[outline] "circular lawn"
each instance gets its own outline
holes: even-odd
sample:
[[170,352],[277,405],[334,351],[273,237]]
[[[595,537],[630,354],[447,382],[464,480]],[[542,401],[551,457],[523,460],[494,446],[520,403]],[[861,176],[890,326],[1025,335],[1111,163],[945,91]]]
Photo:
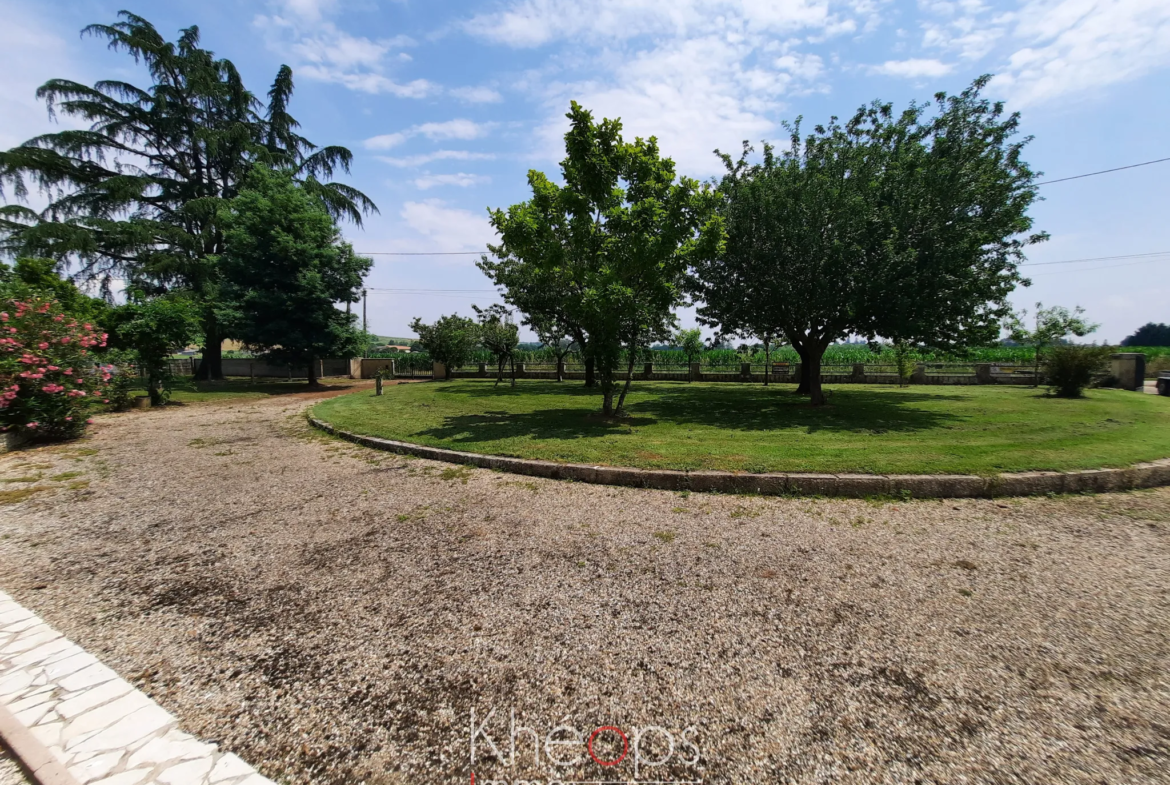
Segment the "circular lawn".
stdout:
[[834,385],[828,406],[813,408],[788,385],[770,386],[724,383],[635,382],[627,400],[627,417],[615,420],[600,418],[601,395],[577,382],[520,380],[515,388],[489,380],[467,380],[386,386],[383,397],[366,390],[324,401],[313,408],[313,415],[342,431],[469,452],[570,463],[664,469],[784,472],[935,474],[948,473],[989,475],[1002,472],[1123,467],[1170,456],[1170,399],[1120,390],[1089,390],[1083,399],[1059,399],[1032,388],[1004,386],[918,386]]

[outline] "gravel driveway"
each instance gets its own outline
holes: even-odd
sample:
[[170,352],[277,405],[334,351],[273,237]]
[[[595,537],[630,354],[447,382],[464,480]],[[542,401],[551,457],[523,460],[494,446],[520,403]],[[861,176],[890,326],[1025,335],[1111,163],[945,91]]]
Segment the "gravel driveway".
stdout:
[[[0,455],[0,488],[0,586],[149,693],[197,735],[218,742],[282,783],[452,783],[578,780],[738,783],[1170,783],[1170,491],[1023,500],[880,502],[685,495],[538,480],[376,453],[310,432],[302,416],[309,401],[288,396],[104,416],[84,443]],[[585,755],[585,739],[601,726],[615,726],[630,740],[627,756],[615,766],[599,766]],[[620,735],[598,731],[592,751],[605,763],[622,755]],[[471,711],[483,727],[470,765]]]

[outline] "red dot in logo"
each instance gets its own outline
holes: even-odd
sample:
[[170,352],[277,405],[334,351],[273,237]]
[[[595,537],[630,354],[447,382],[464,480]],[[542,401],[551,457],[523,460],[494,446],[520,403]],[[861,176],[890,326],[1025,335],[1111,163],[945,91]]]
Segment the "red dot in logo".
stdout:
[[[587,747],[589,754],[594,761],[602,766],[614,766],[621,762],[626,756],[628,752],[628,739],[624,733],[618,728],[613,726],[603,726],[596,729],[591,735],[588,741]],[[599,759],[593,751],[593,744],[598,735],[606,731],[611,731],[621,736],[623,743],[623,750],[621,755],[617,759],[610,761]]]

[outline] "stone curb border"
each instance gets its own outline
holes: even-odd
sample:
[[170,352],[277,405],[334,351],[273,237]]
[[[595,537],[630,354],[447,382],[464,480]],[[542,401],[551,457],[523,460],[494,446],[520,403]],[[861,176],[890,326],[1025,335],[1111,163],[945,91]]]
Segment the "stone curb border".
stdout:
[[80,785],[68,771],[30,731],[20,724],[7,708],[0,706],[0,744],[9,750],[12,756],[31,781],[39,785]]
[[972,475],[890,475],[791,473],[736,473],[732,472],[660,470],[559,463],[457,451],[349,433],[311,416],[307,418],[313,427],[362,446],[417,457],[551,479],[662,490],[774,495],[833,496],[858,498],[909,493],[913,498],[964,498],[1035,495],[1053,493],[1111,492],[1170,485],[1170,458],[1121,469],[1099,469],[1064,472],[1027,472],[1000,474],[987,477]]
[[0,590],[0,741],[13,752],[19,765],[40,785],[274,785],[241,759],[182,731],[176,718],[114,672]]

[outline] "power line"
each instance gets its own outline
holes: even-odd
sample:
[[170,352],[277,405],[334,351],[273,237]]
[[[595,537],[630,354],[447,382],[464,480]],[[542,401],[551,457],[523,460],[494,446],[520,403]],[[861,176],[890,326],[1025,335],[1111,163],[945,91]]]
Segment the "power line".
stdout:
[[466,251],[462,252],[355,252],[359,255],[364,256],[380,255],[389,256],[440,256],[463,255],[483,255],[485,251]]
[[1088,177],[1129,169],[1140,167],[1162,162],[1170,161],[1170,157],[1119,167],[1068,177],[1033,184],[1037,186],[1051,184]]
[[1062,274],[1077,273],[1098,270],[1108,270],[1160,261],[1156,259],[1146,259],[1138,261],[1120,264],[1108,265],[1098,267],[1082,268],[1065,271],[1053,271],[1045,273],[1037,273],[1036,277],[1044,275]]
[[1069,260],[1046,262],[1025,263],[1020,266],[1040,266],[1066,264],[1100,261],[1127,259],[1143,257],[1153,257],[1170,255],[1170,251],[1156,252],[1126,255],[1095,257]]

